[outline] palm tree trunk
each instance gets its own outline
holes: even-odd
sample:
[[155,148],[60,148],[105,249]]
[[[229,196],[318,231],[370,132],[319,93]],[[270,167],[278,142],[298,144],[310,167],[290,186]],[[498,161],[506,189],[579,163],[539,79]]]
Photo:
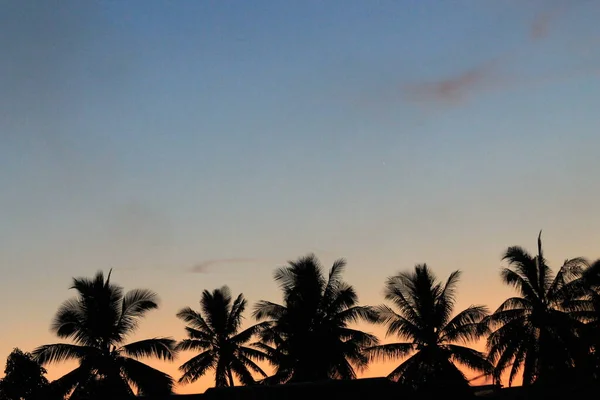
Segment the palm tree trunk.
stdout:
[[235,386],[234,383],[232,372],[230,367],[227,371],[229,380],[229,386],[231,387]]

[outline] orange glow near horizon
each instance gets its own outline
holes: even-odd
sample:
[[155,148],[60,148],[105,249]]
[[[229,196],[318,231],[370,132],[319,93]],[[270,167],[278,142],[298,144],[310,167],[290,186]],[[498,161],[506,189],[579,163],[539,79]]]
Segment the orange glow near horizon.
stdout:
[[[164,372],[172,376],[176,381],[180,375],[178,369],[179,365],[188,360],[195,355],[193,352],[181,352],[174,362],[166,362],[154,360],[144,360],[147,364]],[[378,361],[370,363],[367,369],[358,373],[359,378],[384,377],[388,375],[393,369],[403,361],[403,359],[399,359],[394,361],[378,362]],[[176,384],[175,388],[175,392],[179,394],[189,394],[202,393],[209,388],[214,386],[214,376],[211,371],[197,381],[191,384]],[[69,362],[47,366],[49,380],[56,379],[77,367],[77,362]],[[377,335],[380,339],[384,339],[385,333],[384,328],[361,324],[358,328],[366,330]],[[480,378],[471,382],[472,385],[477,385],[490,384],[491,380],[487,378]],[[484,350],[484,341],[480,341],[469,346],[480,351]],[[480,375],[472,371],[462,369],[469,380]],[[265,364],[260,364],[267,373],[272,372],[271,366]],[[394,342],[394,338],[388,338],[380,341],[383,343],[389,343]],[[520,385],[520,376],[513,384],[513,386]],[[503,378],[503,382],[508,380]]]
[[[201,291],[228,284],[233,294],[244,293],[249,304],[245,312],[245,327],[254,322],[251,316],[252,305],[258,300],[263,299],[279,302],[281,295],[272,275],[275,266],[285,264],[281,262],[266,268],[242,270],[224,268],[217,273],[166,275],[160,272],[149,272],[145,274],[127,274],[118,270],[113,271],[113,280],[127,290],[135,288],[151,288],[160,294],[161,302],[159,310],[153,311],[141,322],[139,330],[127,341],[133,341],[151,337],[167,336],[179,340],[184,338],[184,324],[175,317],[178,310],[187,305],[197,309]],[[459,283],[454,314],[473,304],[486,304],[492,313],[501,302],[515,294],[512,289],[502,284],[498,278],[500,263],[497,254],[483,247],[470,261],[470,265],[482,265],[486,268],[464,267],[463,255],[452,252],[447,256],[432,254],[428,262],[439,280],[445,280],[451,271],[461,269],[465,272]],[[0,356],[3,360],[15,346],[29,352],[41,344],[63,342],[48,331],[50,320],[61,303],[75,294],[67,289],[72,276],[92,275],[66,272],[52,281],[41,283],[37,291],[31,292],[35,303],[20,312],[15,311],[11,319],[15,329],[4,331],[0,337]],[[385,302],[382,297],[383,284],[387,277],[400,271],[406,271],[419,260],[405,257],[392,263],[375,258],[353,256],[348,258],[348,267],[345,273],[345,280],[356,288],[360,304],[378,305]],[[563,255],[589,254],[594,245],[591,239],[586,243],[558,249],[548,246],[546,254],[552,266],[558,265]],[[189,359],[193,354],[182,354],[172,363],[150,360],[146,362],[178,379],[180,375],[177,367]],[[203,392],[214,384],[214,377],[210,373],[193,384],[176,386],[176,393],[196,393]],[[363,377],[386,376],[401,360],[393,362],[375,362],[359,375]],[[56,379],[77,365],[73,363],[47,366],[49,379]],[[358,324],[360,328],[377,335],[382,342],[392,342],[395,338],[385,338],[384,328],[366,324]],[[330,266],[336,255],[318,255],[326,269]],[[379,269],[360,269],[359,265],[383,265]],[[484,342],[469,344],[477,350],[484,350]],[[473,384],[490,383],[485,379],[478,379]],[[464,371],[469,378],[477,375],[469,371]],[[519,243],[519,240],[503,240],[500,242]],[[519,376],[513,385],[521,384]]]

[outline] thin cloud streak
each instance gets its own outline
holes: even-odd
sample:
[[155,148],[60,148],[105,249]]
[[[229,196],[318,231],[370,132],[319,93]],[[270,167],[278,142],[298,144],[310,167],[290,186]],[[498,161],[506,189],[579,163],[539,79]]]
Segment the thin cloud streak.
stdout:
[[535,16],[530,25],[529,34],[530,39],[534,41],[546,39],[550,35],[555,24],[560,20],[574,8],[578,6],[586,5],[587,0],[570,0],[568,1],[562,1],[551,7],[544,9]]
[[455,104],[463,102],[465,99],[475,92],[499,85],[503,79],[496,73],[499,62],[496,59],[473,67],[456,75],[447,77],[440,80],[406,85],[401,89],[405,98],[410,101],[421,102],[439,102],[449,104]]
[[244,264],[265,262],[265,259],[249,258],[225,258],[221,259],[215,259],[207,260],[200,262],[189,268],[188,272],[193,273],[206,273],[210,271],[211,267],[226,265],[235,264]]
[[415,103],[428,104],[439,104],[453,107],[461,105],[471,98],[486,91],[495,91],[530,88],[542,85],[552,84],[575,78],[600,74],[600,65],[590,64],[533,76],[499,75],[488,73],[484,67],[476,67],[458,75],[449,77],[436,82],[426,82],[418,84],[406,85],[403,92],[405,100]]
[[[212,272],[213,267],[224,266],[230,266],[234,264],[276,264],[280,262],[273,259],[247,258],[239,257],[241,258],[232,258],[212,259],[199,262],[190,267],[184,268],[184,272],[198,274]],[[174,267],[164,266],[156,266],[154,267],[112,267],[113,270],[124,271],[143,271],[150,270],[173,271]]]
[[[287,264],[287,261],[281,259],[269,258],[249,258],[240,257],[236,258],[232,258],[212,259],[203,261],[196,264],[187,270],[187,272],[194,273],[209,273],[214,267],[223,266],[227,266],[237,264],[266,264],[274,266]],[[309,251],[306,253],[317,253],[332,256],[334,255],[332,253],[322,250],[315,251]]]

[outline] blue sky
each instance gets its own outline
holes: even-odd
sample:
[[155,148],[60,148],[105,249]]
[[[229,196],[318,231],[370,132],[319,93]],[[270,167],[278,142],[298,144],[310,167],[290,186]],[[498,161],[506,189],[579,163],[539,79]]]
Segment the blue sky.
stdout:
[[[543,229],[556,264],[571,256],[599,257],[598,183],[600,36],[597,20],[600,5],[591,1],[238,1],[44,1],[15,1],[0,4],[0,186],[0,264],[4,271],[0,284],[0,302],[20,306],[0,311],[0,316],[10,327],[1,338],[0,357],[14,346],[31,347],[51,338],[46,327],[59,302],[66,298],[69,278],[112,267],[122,285],[152,287],[164,297],[165,307],[146,332],[158,332],[179,307],[196,304],[201,290],[226,283],[255,301],[261,296],[278,297],[271,273],[275,265],[313,251],[327,263],[338,257],[349,258],[348,280],[356,284],[365,301],[380,302],[384,277],[426,261],[442,276],[457,268],[465,270],[464,301],[491,304],[503,296],[497,275],[502,249],[516,243],[533,248],[538,230]],[[26,339],[11,331],[25,325],[33,331]],[[201,275],[187,272],[197,264],[210,266]]]

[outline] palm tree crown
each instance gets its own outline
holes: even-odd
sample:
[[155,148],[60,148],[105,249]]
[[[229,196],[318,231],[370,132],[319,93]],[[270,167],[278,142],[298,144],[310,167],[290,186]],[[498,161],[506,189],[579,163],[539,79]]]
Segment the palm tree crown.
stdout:
[[122,288],[110,282],[110,271],[105,280],[102,272],[98,272],[93,279],[81,278],[74,278],[71,289],[75,289],[78,296],[63,303],[54,318],[51,329],[60,338],[73,340],[74,344],[60,343],[45,345],[36,348],[33,353],[34,358],[42,364],[67,360],[79,360],[79,366],[52,383],[65,393],[74,389],[73,398],[89,392],[92,385],[99,396],[134,395],[132,387],[137,388],[138,394],[155,394],[170,393],[173,385],[172,377],[137,360],[142,357],[153,357],[165,360],[173,360],[175,340],[168,338],[155,338],[124,344],[126,338],[136,330],[139,320],[150,310],[158,308],[156,294],[148,290],[138,289],[124,293]]
[[593,382],[596,383],[600,382],[600,260],[597,260],[587,267],[578,279],[579,296],[576,296],[567,303],[565,308],[576,318],[584,324],[580,332],[582,341],[586,347],[580,362],[585,373],[578,373],[579,381],[585,383]]
[[394,359],[411,355],[389,374],[389,378],[410,385],[415,389],[421,389],[433,385],[453,385],[466,386],[469,382],[455,364],[456,362],[476,371],[487,372],[491,371],[491,366],[480,352],[456,343],[465,343],[480,338],[485,332],[480,323],[487,314],[485,306],[471,306],[452,317],[455,301],[455,289],[460,276],[460,271],[452,272],[444,285],[437,280],[426,264],[415,266],[414,272],[404,272],[388,278],[385,290],[385,298],[393,303],[398,312],[386,305],[378,307],[381,322],[387,326],[387,335],[396,335],[408,341],[404,342],[378,345],[369,349],[372,357],[380,359]]
[[504,301],[486,321],[492,330],[487,340],[487,344],[490,360],[495,363],[495,375],[498,380],[502,371],[509,370],[509,386],[521,370],[524,385],[529,385],[536,381],[545,380],[549,382],[564,373],[573,366],[581,351],[581,342],[577,339],[580,323],[569,310],[571,304],[581,294],[580,277],[587,263],[583,258],[568,259],[554,276],[543,255],[540,231],[538,238],[538,255],[532,256],[524,249],[517,246],[509,247],[502,258],[510,264],[501,270],[501,276],[504,283],[517,289],[518,295]]
[[254,316],[259,320],[268,320],[268,328],[263,330],[260,343],[255,344],[268,354],[271,362],[276,366],[276,374],[266,382],[309,381],[329,379],[356,379],[355,368],[362,369],[367,365],[368,359],[364,353],[364,348],[376,344],[378,340],[372,335],[349,327],[350,323],[363,319],[376,320],[376,313],[372,308],[357,305],[358,299],[353,287],[342,281],[341,276],[346,262],[341,259],[334,262],[328,277],[324,276],[321,265],[313,254],[289,262],[288,266],[277,269],[274,276],[283,291],[283,305],[277,304],[267,301],[259,301],[255,307]]
[[188,324],[186,328],[188,338],[180,342],[176,348],[180,350],[195,350],[201,352],[179,367],[183,374],[180,379],[180,383],[189,383],[195,381],[209,370],[215,370],[215,381],[217,387],[234,386],[234,374],[243,385],[256,383],[251,372],[255,372],[266,378],[265,372],[252,360],[265,360],[265,355],[258,350],[244,346],[261,328],[260,323],[239,332],[245,308],[247,303],[241,293],[233,302],[229,288],[225,286],[212,292],[205,290],[200,301],[201,313],[197,312],[188,307],[181,310],[177,316]]

